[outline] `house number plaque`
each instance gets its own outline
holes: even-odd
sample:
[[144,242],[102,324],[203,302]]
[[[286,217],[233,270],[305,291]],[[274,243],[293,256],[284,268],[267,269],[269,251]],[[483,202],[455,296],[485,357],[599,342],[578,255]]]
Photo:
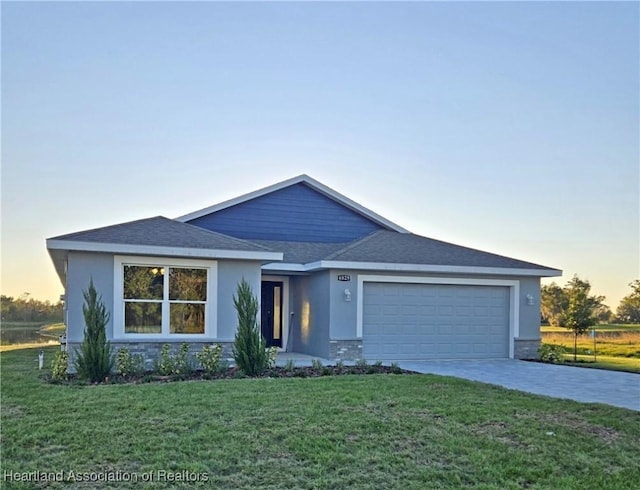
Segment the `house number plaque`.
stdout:
[[351,280],[351,276],[349,275],[337,275],[338,281],[349,281]]

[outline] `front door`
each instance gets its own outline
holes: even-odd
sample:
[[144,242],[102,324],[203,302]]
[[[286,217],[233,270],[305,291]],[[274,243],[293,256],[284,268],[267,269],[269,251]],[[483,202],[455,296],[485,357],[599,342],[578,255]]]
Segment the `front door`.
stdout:
[[274,346],[278,347],[282,347],[283,322],[282,313],[283,287],[283,282],[271,281],[263,281],[261,295],[261,332],[266,341],[268,347]]

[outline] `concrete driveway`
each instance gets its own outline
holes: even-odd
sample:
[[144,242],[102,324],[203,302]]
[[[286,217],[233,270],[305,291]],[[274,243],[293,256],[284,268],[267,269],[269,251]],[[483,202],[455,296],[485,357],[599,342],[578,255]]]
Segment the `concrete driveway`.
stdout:
[[402,361],[398,363],[401,368],[423,373],[450,376],[488,383],[526,392],[557,398],[569,399],[581,402],[595,402],[640,411],[640,375],[630,373],[556,365],[507,359],[503,360],[468,360],[426,361]]

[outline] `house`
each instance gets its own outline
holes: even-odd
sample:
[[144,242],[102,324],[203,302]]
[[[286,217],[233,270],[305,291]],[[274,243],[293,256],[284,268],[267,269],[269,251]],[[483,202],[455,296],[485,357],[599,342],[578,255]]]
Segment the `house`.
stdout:
[[111,315],[106,334],[115,348],[126,347],[154,359],[163,344],[188,342],[195,351],[207,343],[222,343],[229,353],[237,325],[233,299],[238,282],[246,278],[261,301],[261,330],[269,345],[285,350],[330,359],[385,361],[426,359],[535,358],[540,336],[540,277],[561,276],[560,270],[415,235],[311,178],[303,175],[175,219],[156,217],[47,239],[47,247],[65,289],[67,340],[71,352],[82,342],[84,325],[82,310],[84,291],[92,279]]

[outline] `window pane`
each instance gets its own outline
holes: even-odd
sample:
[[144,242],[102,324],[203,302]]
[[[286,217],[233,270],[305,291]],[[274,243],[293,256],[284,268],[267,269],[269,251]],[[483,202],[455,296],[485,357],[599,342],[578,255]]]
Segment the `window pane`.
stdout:
[[161,303],[149,303],[125,302],[125,333],[153,333],[160,334],[162,321],[162,307]]
[[147,267],[124,265],[124,299],[150,299],[163,300],[164,267]]
[[169,274],[169,300],[195,301],[206,301],[207,279],[207,271],[203,269],[171,268]]
[[185,334],[204,334],[204,327],[205,305],[200,304],[174,303],[170,305],[170,333],[174,334],[178,333]]

